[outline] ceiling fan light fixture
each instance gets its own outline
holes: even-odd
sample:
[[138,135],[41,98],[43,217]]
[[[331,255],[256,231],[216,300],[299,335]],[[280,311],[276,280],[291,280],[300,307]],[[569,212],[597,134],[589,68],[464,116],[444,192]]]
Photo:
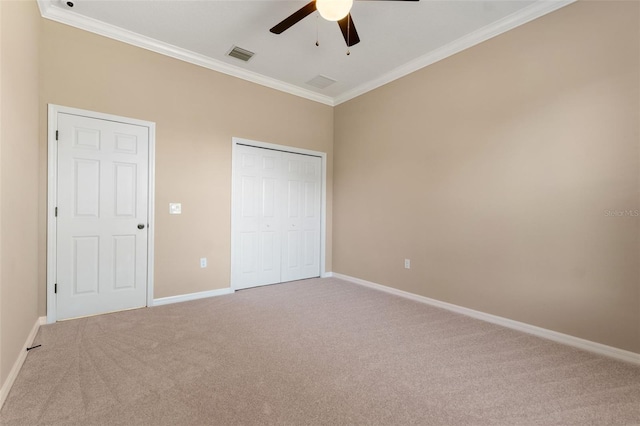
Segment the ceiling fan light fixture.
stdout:
[[321,16],[325,19],[329,21],[338,21],[342,19],[348,15],[351,9],[353,4],[353,0],[316,0],[316,7]]

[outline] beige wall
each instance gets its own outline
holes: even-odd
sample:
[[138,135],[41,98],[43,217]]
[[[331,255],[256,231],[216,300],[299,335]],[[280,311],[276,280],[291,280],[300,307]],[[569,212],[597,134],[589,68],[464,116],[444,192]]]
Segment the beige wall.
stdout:
[[[153,121],[157,126],[156,155],[155,298],[229,287],[230,282],[231,141],[233,136],[326,152],[328,156],[328,219],[327,268],[331,268],[331,227],[333,116],[331,107],[280,92],[47,20],[42,20],[40,109],[41,107],[40,168],[46,169],[46,104],[50,103]],[[40,215],[40,313],[44,315],[46,307],[46,269],[45,265],[46,231],[45,219],[46,177],[40,179],[40,200],[42,204]],[[183,214],[178,216],[168,214],[168,202],[181,202]],[[201,257],[208,257],[208,267],[202,270],[198,264]]]
[[[441,300],[640,353],[639,217],[606,217],[605,210],[639,210],[639,53],[639,2],[578,2],[346,103],[335,108],[334,271]],[[412,259],[412,269],[403,270],[403,258]]]
[[[11,247],[0,263],[0,379],[5,376],[37,315],[29,304],[39,296],[38,314],[46,314],[46,103],[55,103],[157,122],[156,195],[156,298],[226,287],[229,283],[231,136],[236,136],[328,152],[329,163],[327,269],[630,350],[640,352],[639,218],[605,216],[605,210],[639,209],[638,3],[579,2],[344,104],[334,109],[46,20],[38,20],[35,4],[2,2],[2,111],[0,175],[0,250]],[[16,144],[14,134],[21,132],[22,140],[31,141],[39,115],[39,148],[29,143]],[[333,144],[336,150],[336,206],[332,208]],[[168,202],[183,202],[183,216],[168,216]],[[40,92],[37,83],[38,50],[33,41],[40,29]],[[26,266],[38,260],[38,290],[32,286],[34,271]],[[200,270],[197,259],[207,256],[210,267]],[[412,258],[412,270],[402,269],[403,258]],[[37,176],[38,198],[30,197]],[[39,174],[30,160],[39,155]],[[23,38],[9,47],[8,36]],[[33,239],[36,228],[38,241],[36,260]],[[39,112],[32,103],[39,92]],[[332,210],[336,218],[332,245]]]
[[39,13],[35,2],[0,1],[0,172],[0,385],[4,383],[38,317],[37,310],[38,291],[37,278],[37,266],[38,162],[38,46],[40,26]]

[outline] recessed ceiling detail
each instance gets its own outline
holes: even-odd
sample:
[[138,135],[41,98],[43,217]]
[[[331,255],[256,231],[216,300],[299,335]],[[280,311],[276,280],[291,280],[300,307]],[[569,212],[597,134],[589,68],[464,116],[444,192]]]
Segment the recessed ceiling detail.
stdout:
[[337,81],[333,79],[322,75],[318,75],[305,83],[309,85],[320,89],[324,89],[333,84]]
[[[37,0],[42,16],[49,19],[268,87],[328,105],[336,105],[358,96],[574,2],[576,0],[529,0],[507,1],[499,0],[359,1],[354,1],[350,14],[358,24],[358,33],[366,42],[351,47],[351,55],[345,55],[343,34],[335,29],[335,24],[319,17],[316,12],[280,35],[269,33],[270,26],[301,6],[300,1],[281,0],[231,1],[189,1],[177,0],[155,1],[105,0],[77,1],[71,10],[62,0]],[[246,63],[228,55],[231,45],[249,46],[259,54]],[[310,84],[308,78],[315,75],[329,76],[336,82],[323,88]]]

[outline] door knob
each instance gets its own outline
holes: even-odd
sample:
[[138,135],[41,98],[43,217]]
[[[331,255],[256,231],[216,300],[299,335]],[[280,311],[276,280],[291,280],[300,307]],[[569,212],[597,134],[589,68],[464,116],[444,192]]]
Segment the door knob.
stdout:
[[137,228],[141,230],[144,229],[145,225],[143,224],[139,224],[138,223]]

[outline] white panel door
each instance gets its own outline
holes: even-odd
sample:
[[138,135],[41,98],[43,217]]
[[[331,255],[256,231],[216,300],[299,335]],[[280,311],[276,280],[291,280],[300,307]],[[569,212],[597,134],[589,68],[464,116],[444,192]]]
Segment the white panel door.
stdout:
[[320,276],[320,236],[321,214],[321,161],[319,157],[287,153],[282,153],[283,161],[285,202],[283,256],[281,280],[283,282]]
[[281,244],[281,191],[279,187],[281,178],[281,152],[239,145],[236,152],[234,168],[234,213],[235,232],[233,248],[235,264],[233,280],[235,288],[239,289],[280,282]]
[[58,113],[57,204],[57,319],[65,319],[146,306],[147,272],[147,249],[149,133],[146,127],[62,113]]
[[234,288],[239,289],[320,276],[321,183],[321,158],[236,144],[233,169],[233,224],[232,280]]

